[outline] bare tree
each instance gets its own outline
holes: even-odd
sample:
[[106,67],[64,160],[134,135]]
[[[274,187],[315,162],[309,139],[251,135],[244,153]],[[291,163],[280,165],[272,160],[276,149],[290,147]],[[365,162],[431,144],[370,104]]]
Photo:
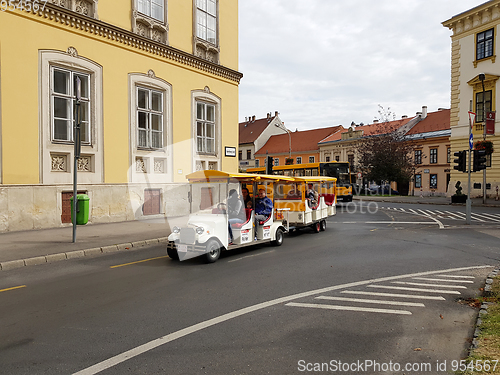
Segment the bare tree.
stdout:
[[407,184],[413,176],[417,167],[416,161],[414,157],[417,144],[407,138],[405,134],[400,128],[404,124],[403,120],[394,120],[395,114],[390,111],[390,108],[385,109],[379,105],[379,121],[375,131],[370,135],[364,136],[357,146],[358,160],[358,169],[370,180],[378,182],[386,181],[390,182],[394,181],[398,183],[398,186]]

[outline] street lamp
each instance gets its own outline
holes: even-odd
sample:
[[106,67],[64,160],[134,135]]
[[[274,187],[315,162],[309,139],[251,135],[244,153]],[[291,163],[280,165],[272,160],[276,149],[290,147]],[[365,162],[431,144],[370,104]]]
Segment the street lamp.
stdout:
[[291,160],[291,134],[289,130],[285,127],[284,126],[284,125],[280,123],[276,123],[275,126],[286,131],[288,133],[289,139],[289,157]]

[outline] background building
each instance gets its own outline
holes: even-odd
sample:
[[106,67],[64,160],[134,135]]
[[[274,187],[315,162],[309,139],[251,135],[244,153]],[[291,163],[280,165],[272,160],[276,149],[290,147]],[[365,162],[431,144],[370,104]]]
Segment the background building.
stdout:
[[[500,66],[496,59],[496,55],[499,50],[498,29],[500,22],[500,0],[492,0],[459,14],[444,22],[443,26],[448,27],[453,33],[451,37],[451,113],[450,117],[451,133],[450,141],[452,156],[455,151],[469,150],[469,118],[468,111],[473,110],[476,114],[475,122],[471,125],[474,141],[483,140],[483,108],[487,111],[496,111],[500,99],[497,94],[498,80],[500,76]],[[500,138],[498,134],[498,120],[495,124],[496,135],[487,135],[486,139],[492,141],[495,150],[489,158],[489,166],[486,170],[486,181],[491,184],[491,190],[487,190],[488,195],[496,194],[496,187],[500,185]],[[450,187],[447,194],[454,194],[456,181],[460,181],[464,192],[467,192],[467,174],[451,169]],[[483,183],[483,172],[472,173],[472,183]],[[482,196],[482,190],[471,187],[471,196]],[[482,72],[485,80],[480,80]]]
[[68,221],[69,198],[72,192],[73,160],[73,126],[77,79],[81,81],[82,156],[78,163],[78,188],[90,196],[91,222],[131,220],[143,217],[160,217],[177,212],[187,198],[185,193],[177,193],[177,183],[185,181],[185,175],[199,169],[237,170],[238,120],[238,87],[242,74],[238,72],[238,0],[133,1],[121,2],[106,0],[69,1],[42,4],[22,9],[10,6],[0,16],[0,231],[17,230],[59,226]]

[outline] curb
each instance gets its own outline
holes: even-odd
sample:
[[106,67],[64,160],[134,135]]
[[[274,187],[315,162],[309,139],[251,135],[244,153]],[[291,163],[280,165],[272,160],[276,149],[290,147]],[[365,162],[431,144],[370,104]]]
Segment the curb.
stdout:
[[[398,199],[388,199],[380,198],[380,199],[367,196],[367,197],[356,196],[352,198],[355,200],[377,202],[395,203],[414,204],[418,204],[441,205],[466,206],[466,204],[459,203],[443,202],[421,201],[410,201]],[[500,207],[500,204],[487,204],[489,203],[484,204],[472,204],[473,207]],[[371,199],[365,199],[367,198],[373,198]]]
[[151,239],[126,243],[105,246],[94,248],[53,254],[11,261],[0,262],[0,270],[10,270],[23,267],[37,265],[70,259],[73,259],[85,257],[93,257],[107,253],[114,252],[123,251],[131,249],[136,249],[145,246],[168,242],[168,237],[160,237],[162,238]]
[[[470,355],[471,351],[477,348],[478,346],[477,338],[481,332],[482,318],[487,312],[488,307],[493,303],[490,302],[484,302],[481,306],[478,315],[474,331],[473,338],[468,354]],[[491,291],[491,285],[493,282],[493,277],[497,276],[498,272],[500,271],[500,267],[496,267],[487,277],[485,281],[485,284],[483,296],[488,296]]]

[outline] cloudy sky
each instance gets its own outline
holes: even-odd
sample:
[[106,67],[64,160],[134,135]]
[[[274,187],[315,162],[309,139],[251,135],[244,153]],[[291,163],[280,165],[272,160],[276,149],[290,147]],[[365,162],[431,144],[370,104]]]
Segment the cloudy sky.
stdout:
[[239,91],[239,121],[244,121],[246,116],[265,117],[267,112],[278,112],[288,128],[301,130],[338,125],[350,126],[351,122],[368,124],[378,117],[379,104],[394,113],[398,119],[403,115],[414,116],[425,104],[430,112],[450,107],[450,76],[451,32],[440,23],[485,2],[481,0],[239,0],[239,71],[244,74]]

